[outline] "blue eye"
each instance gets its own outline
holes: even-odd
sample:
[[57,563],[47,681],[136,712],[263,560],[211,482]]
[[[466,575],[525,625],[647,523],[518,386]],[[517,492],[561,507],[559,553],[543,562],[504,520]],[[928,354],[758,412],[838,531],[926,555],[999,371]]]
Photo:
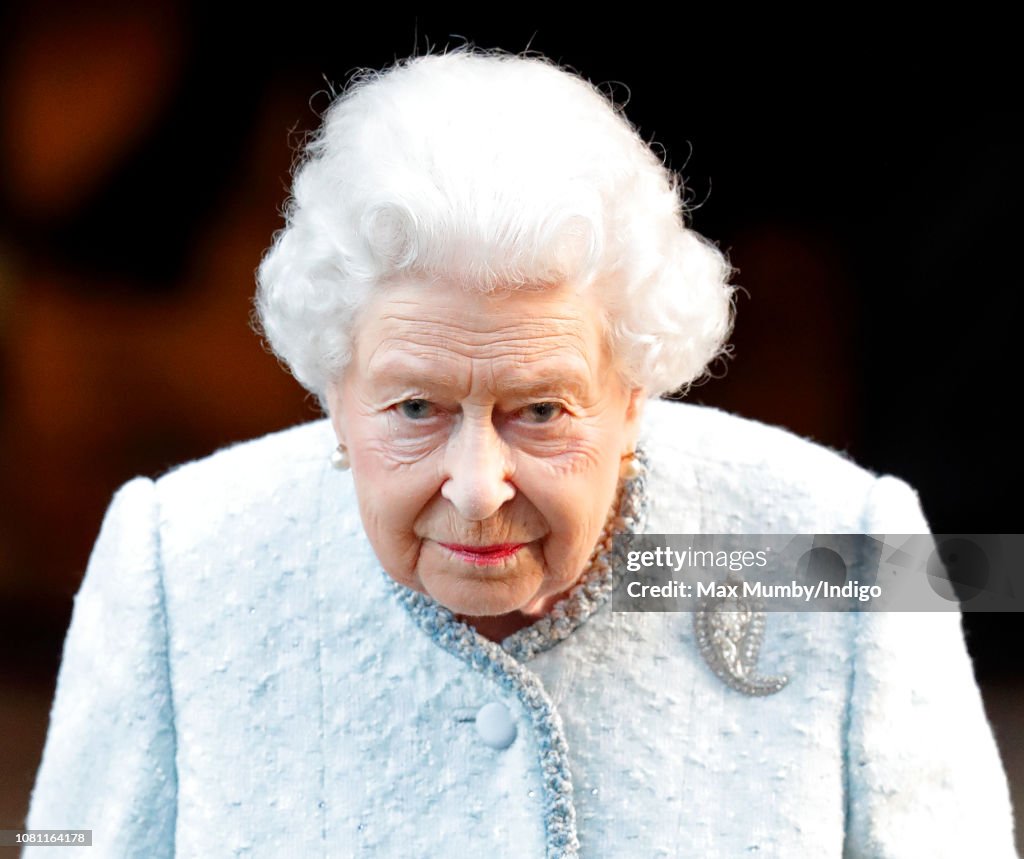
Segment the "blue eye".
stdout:
[[411,420],[422,420],[433,416],[433,405],[428,401],[421,399],[412,399],[398,403],[398,408],[405,417]]
[[527,420],[532,423],[539,424],[547,423],[552,421],[562,413],[563,409],[560,404],[552,402],[546,402],[533,404],[524,408],[521,412]]

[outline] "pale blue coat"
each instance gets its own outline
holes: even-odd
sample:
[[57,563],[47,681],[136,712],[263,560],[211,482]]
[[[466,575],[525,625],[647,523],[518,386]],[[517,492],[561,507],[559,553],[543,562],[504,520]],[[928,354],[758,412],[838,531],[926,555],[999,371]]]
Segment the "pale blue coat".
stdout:
[[[326,418],[227,448],[153,480],[139,476],[114,496],[74,605],[44,754],[26,826],[92,829],[94,847],[27,850],[24,856],[159,857],[635,857],[1015,857],[1007,784],[955,612],[904,614],[769,613],[759,667],[762,674],[786,674],[790,683],[777,694],[751,698],[723,684],[697,652],[691,614],[620,614],[605,603],[561,640],[490,642],[385,577],[362,531],[350,474],[330,468],[333,431]],[[916,533],[928,530],[914,491],[893,476],[877,477],[842,456],[778,429],[695,405],[648,402],[642,443],[648,459],[647,533]],[[498,726],[476,715],[488,704]]]

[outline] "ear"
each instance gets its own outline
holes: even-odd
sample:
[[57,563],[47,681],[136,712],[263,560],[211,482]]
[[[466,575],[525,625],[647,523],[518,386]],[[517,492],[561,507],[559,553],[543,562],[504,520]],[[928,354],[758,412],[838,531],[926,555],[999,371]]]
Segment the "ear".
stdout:
[[325,397],[327,401],[329,417],[337,439],[339,443],[347,446],[346,434],[344,430],[343,411],[343,378],[340,377],[328,383],[325,393]]
[[644,407],[647,401],[647,393],[644,388],[638,387],[630,391],[627,405],[625,431],[625,447],[622,454],[632,453],[636,447],[642,425],[642,419]]

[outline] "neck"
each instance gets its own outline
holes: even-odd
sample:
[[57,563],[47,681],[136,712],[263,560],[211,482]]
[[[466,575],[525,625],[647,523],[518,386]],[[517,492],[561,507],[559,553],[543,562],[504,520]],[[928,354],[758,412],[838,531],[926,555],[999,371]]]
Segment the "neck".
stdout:
[[466,617],[460,615],[458,619],[471,626],[482,636],[494,642],[500,643],[507,637],[520,630],[533,624],[538,619],[516,611],[508,614],[496,616]]

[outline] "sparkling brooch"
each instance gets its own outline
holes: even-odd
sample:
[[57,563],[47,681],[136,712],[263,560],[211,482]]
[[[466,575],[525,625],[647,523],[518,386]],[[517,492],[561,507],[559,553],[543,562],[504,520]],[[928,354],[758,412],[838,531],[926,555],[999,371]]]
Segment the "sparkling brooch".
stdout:
[[[764,634],[765,614],[758,602],[750,598],[730,595],[708,598],[694,614],[694,623],[699,651],[713,672],[734,690],[753,696],[764,696],[776,693],[788,684],[788,676],[761,676],[756,673],[757,662]],[[731,576],[728,584],[737,584],[736,580]]]

